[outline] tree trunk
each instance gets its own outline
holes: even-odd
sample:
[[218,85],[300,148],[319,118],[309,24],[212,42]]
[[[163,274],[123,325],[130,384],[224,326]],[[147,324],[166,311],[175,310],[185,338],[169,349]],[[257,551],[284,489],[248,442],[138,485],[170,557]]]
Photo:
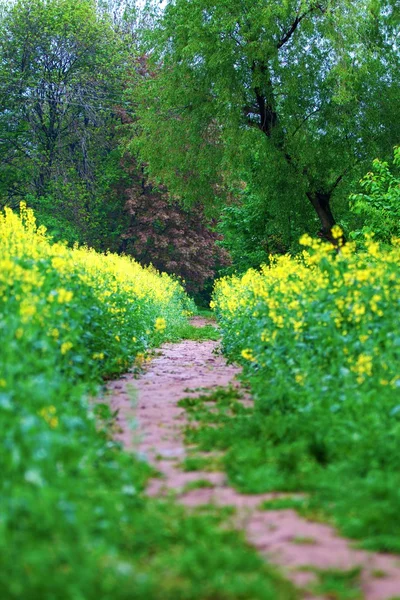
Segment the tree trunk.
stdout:
[[333,238],[331,231],[336,222],[330,207],[330,203],[332,192],[325,192],[318,191],[314,192],[307,192],[307,196],[317,214],[321,224],[321,229],[319,232],[320,237],[329,241],[336,245],[338,241]]
[[[253,62],[252,67],[253,76],[257,74],[257,70],[263,75],[264,81],[264,91],[258,86],[254,86],[254,91],[260,120],[258,126],[270,140],[272,135],[279,127],[279,119],[275,104],[273,83],[269,75],[268,67],[265,63],[259,64]],[[330,207],[330,203],[333,191],[342,179],[343,175],[341,175],[330,190],[326,192],[320,191],[311,191],[306,194],[318,216],[321,224],[321,228],[318,234],[321,238],[331,242],[334,246],[339,246],[346,241],[342,236],[341,241],[334,238],[331,231],[336,222]],[[297,169],[291,156],[285,148],[284,132],[281,130],[279,135],[275,137],[274,142],[276,148],[282,152],[286,162],[293,168]],[[298,24],[295,20],[293,32]]]

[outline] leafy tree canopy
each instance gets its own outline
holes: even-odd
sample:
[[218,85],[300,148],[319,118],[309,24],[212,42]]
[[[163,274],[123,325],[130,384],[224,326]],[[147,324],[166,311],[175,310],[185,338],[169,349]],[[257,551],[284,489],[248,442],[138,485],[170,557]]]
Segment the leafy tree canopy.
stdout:
[[52,179],[61,169],[65,176],[70,169],[76,170],[81,178],[90,180],[92,163],[89,151],[99,127],[108,116],[118,92],[118,73],[121,69],[121,53],[117,52],[118,41],[107,19],[98,15],[94,4],[89,0],[82,0],[77,3],[72,0],[19,0],[6,11],[1,23],[0,40],[0,133],[2,140],[1,160],[2,192],[10,198],[29,192],[42,196],[47,192]]
[[156,27],[148,36],[147,57],[151,76],[142,78],[139,107],[139,150],[151,173],[167,184],[170,190],[188,201],[206,201],[210,204],[245,190],[266,200],[277,216],[287,212],[296,219],[312,205],[319,219],[322,234],[327,237],[335,221],[331,211],[331,201],[344,195],[345,184],[358,177],[363,164],[379,154],[386,156],[400,135],[399,102],[399,57],[395,39],[398,32],[397,12],[394,3],[365,0],[314,1],[310,0],[175,0],[169,2]]

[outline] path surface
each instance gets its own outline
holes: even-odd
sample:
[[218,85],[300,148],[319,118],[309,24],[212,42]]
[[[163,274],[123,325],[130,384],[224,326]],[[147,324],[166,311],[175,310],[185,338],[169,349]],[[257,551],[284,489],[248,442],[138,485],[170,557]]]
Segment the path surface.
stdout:
[[[118,437],[129,451],[141,452],[163,477],[151,480],[148,489],[148,495],[159,496],[173,491],[180,502],[190,507],[211,503],[234,506],[237,510],[236,525],[245,531],[248,541],[272,562],[281,566],[288,578],[301,588],[316,576],[308,571],[301,570],[305,565],[323,569],[333,568],[346,570],[358,566],[362,567],[362,588],[366,600],[388,600],[400,595],[400,558],[376,553],[370,553],[352,548],[350,542],[338,536],[334,529],[326,525],[307,521],[292,510],[277,510],[261,511],[256,508],[262,501],[281,496],[281,494],[243,495],[228,487],[224,473],[206,472],[183,472],[179,465],[187,454],[183,439],[183,428],[186,424],[185,411],[176,405],[180,399],[190,396],[196,396],[196,392],[187,392],[198,388],[213,388],[217,386],[238,385],[235,378],[239,371],[236,367],[227,364],[221,355],[216,354],[218,343],[209,341],[205,342],[184,341],[177,344],[166,344],[148,366],[138,380],[129,374],[108,385],[109,400],[113,410],[118,410]],[[184,491],[188,483],[200,480],[209,480],[213,487]],[[132,404],[132,388],[136,397]],[[198,319],[197,324],[202,325],[202,321]],[[132,422],[137,424],[132,430]],[[310,545],[309,540],[317,541]]]

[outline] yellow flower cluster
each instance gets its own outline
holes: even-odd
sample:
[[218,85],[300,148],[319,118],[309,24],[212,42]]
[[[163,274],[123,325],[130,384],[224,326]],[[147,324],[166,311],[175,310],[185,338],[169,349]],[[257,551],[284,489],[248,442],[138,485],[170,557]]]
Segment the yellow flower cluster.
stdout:
[[[22,202],[19,216],[9,209],[0,212],[0,321],[5,318],[7,334],[29,349],[33,344],[38,353],[57,353],[65,364],[82,372],[83,360],[94,361],[102,368],[107,361],[112,361],[116,370],[131,364],[138,352],[146,349],[152,342],[152,335],[164,333],[169,323],[171,327],[185,321],[190,304],[179,283],[165,274],[160,274],[153,268],[144,268],[130,257],[113,254],[100,254],[89,248],[76,246],[72,248],[63,243],[52,243],[43,227],[37,226],[33,212]],[[89,346],[93,339],[93,349]]]
[[[152,297],[167,304],[179,287],[179,283],[164,274],[161,275],[152,268],[145,269],[132,259],[112,254],[104,255],[84,247],[67,248],[63,243],[51,244],[46,236],[45,229],[37,226],[33,212],[22,203],[20,217],[7,208],[0,216],[0,242],[2,251],[0,261],[0,293],[4,298],[10,279],[21,281],[21,304],[23,314],[31,318],[35,313],[38,302],[32,302],[25,297],[25,302],[22,293],[30,293],[34,290],[38,291],[43,287],[44,278],[35,260],[49,259],[51,268],[64,276],[67,283],[71,274],[77,274],[82,282],[92,284],[98,297],[110,304],[110,309],[118,309],[113,304],[113,295],[123,290],[140,298]],[[62,304],[71,302],[74,293],[70,288],[61,286],[50,292],[48,300]],[[15,257],[32,259],[29,265],[17,261]],[[38,294],[35,294],[33,299],[38,301]],[[99,284],[103,279],[103,285]]]
[[63,342],[60,349],[61,353],[62,354],[64,355],[71,350],[73,346],[72,342],[66,341],[68,342]]
[[[358,250],[353,242],[336,248],[306,234],[299,241],[305,248],[299,256],[271,256],[269,264],[257,270],[251,269],[241,277],[235,276],[218,281],[214,293],[213,304],[224,333],[225,351],[236,357],[240,356],[255,369],[284,365],[285,370],[291,370],[290,380],[303,387],[309,379],[308,371],[320,369],[319,375],[333,373],[341,377],[354,374],[355,382],[360,385],[369,380],[384,381],[385,385],[398,386],[400,379],[395,360],[396,351],[395,346],[400,338],[397,312],[400,305],[400,248],[398,244],[384,249],[370,237]],[[333,232],[334,237],[341,240],[342,232],[338,226]],[[277,360],[285,352],[287,358]]]
[[253,353],[251,349],[246,348],[241,351],[241,356],[246,360],[251,361],[251,362],[255,360]]
[[165,318],[159,317],[158,317],[155,322],[155,326],[154,326],[156,331],[161,332],[165,330],[167,326]]

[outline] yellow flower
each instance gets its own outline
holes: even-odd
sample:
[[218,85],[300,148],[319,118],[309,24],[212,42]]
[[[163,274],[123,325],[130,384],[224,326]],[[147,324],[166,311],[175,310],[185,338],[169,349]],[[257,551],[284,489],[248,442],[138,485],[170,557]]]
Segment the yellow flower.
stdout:
[[299,241],[300,245],[304,246],[309,247],[313,244],[313,240],[311,236],[308,234],[306,233],[302,235]]
[[122,341],[120,340],[120,336],[119,335],[115,335],[115,340],[118,342]]
[[66,342],[62,343],[60,350],[61,352],[61,354],[65,355],[68,351],[72,349],[73,345],[71,342]]
[[357,379],[358,383],[362,383],[366,376],[372,376],[372,357],[368,355],[364,354],[360,354],[355,364],[351,366],[351,370],[359,376]]
[[25,301],[22,305],[21,303],[20,312],[21,318],[23,323],[25,323],[29,321],[32,316],[36,313],[36,307],[33,303],[29,304]]
[[56,256],[51,260],[52,266],[57,272],[64,273],[68,268],[68,263],[65,257]]
[[350,257],[356,250],[356,244],[353,242],[347,242],[346,244],[341,247],[340,256],[345,259]]
[[302,331],[303,327],[303,322],[301,321],[295,321],[297,320],[293,321],[293,327],[295,332]]
[[138,353],[136,356],[135,360],[135,364],[140,367],[145,361],[145,357],[144,353]]
[[244,349],[241,351],[241,355],[244,359],[249,361],[254,362],[256,359],[253,354],[252,350],[247,348],[248,349]]
[[155,322],[155,330],[161,332],[165,330],[167,326],[166,321],[164,318],[160,317],[158,317]]
[[104,353],[102,352],[97,352],[99,353],[94,353],[92,356],[93,359],[96,360],[103,360],[104,358]]
[[343,237],[343,231],[339,225],[335,224],[332,228],[331,231],[332,237],[335,239],[339,239]]
[[356,318],[355,320],[358,322],[360,321],[360,317],[364,315],[366,311],[365,306],[361,304],[355,304],[353,309],[353,313]]
[[60,288],[57,292],[57,297],[58,303],[62,304],[63,303],[68,303],[72,300],[73,296],[73,292],[65,289],[64,288]]
[[367,249],[369,254],[374,257],[377,258],[379,257],[379,249],[380,247],[378,242],[372,242],[367,243],[366,246]]
[[7,384],[6,385],[6,380],[4,379],[0,379],[0,388],[5,388]]

